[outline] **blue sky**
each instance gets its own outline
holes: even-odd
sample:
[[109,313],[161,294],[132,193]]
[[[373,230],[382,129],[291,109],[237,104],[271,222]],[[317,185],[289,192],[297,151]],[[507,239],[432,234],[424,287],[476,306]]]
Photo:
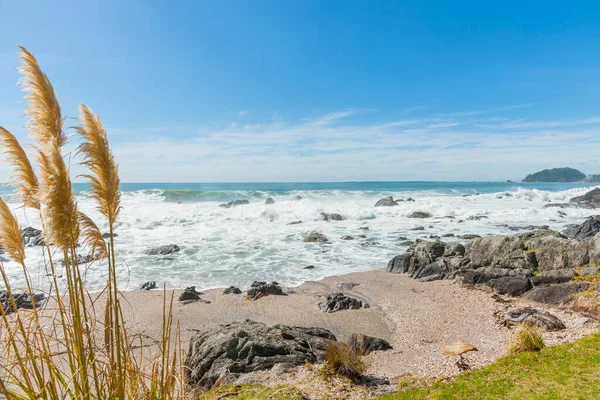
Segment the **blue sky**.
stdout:
[[[600,5],[595,2],[493,2],[447,1],[414,2],[354,1],[54,1],[0,0],[0,125],[25,138],[22,93],[16,85],[17,45],[24,45],[34,53],[53,82],[69,126],[76,124],[77,104],[82,101],[100,114],[109,132],[124,181],[332,181],[361,180],[514,180],[541,168],[570,165],[589,173],[600,173]],[[8,166],[1,164],[0,179],[7,177]]]

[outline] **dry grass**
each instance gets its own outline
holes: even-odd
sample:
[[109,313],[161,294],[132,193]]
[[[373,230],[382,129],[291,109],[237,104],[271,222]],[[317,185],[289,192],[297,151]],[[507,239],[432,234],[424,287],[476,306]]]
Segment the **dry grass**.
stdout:
[[[10,399],[160,399],[170,400],[187,398],[187,388],[183,380],[182,357],[178,327],[173,327],[172,311],[173,299],[164,297],[162,331],[157,355],[146,355],[134,338],[129,337],[123,316],[117,279],[113,229],[120,210],[119,178],[116,164],[100,119],[85,106],[81,106],[81,126],[77,127],[83,141],[79,148],[89,173],[84,175],[90,183],[92,196],[97,202],[99,210],[108,222],[109,236],[106,242],[94,221],[78,211],[67,165],[62,154],[62,147],[68,139],[62,128],[64,120],[54,89],[33,55],[21,47],[23,86],[26,92],[28,125],[30,135],[37,141],[35,146],[39,170],[37,175],[16,137],[0,127],[0,137],[5,155],[14,168],[14,184],[25,206],[36,209],[40,214],[48,259],[49,274],[53,289],[47,304],[52,304],[52,309],[34,304],[33,310],[26,312],[18,309],[4,266],[0,259],[0,273],[10,301],[7,309],[0,307],[0,342],[5,350],[0,355],[0,393]],[[97,312],[92,299],[86,289],[78,263],[77,250],[81,246],[89,249],[94,259],[106,258],[108,271],[104,312]],[[0,198],[0,244],[11,259],[22,265],[27,294],[32,298],[34,293],[29,281],[22,239],[17,220],[4,201]],[[60,282],[53,258],[55,252],[64,259],[64,278]]]
[[524,352],[530,352],[539,351],[545,347],[544,339],[540,333],[539,328],[530,324],[521,324],[513,333],[509,343],[509,347],[507,351],[507,355],[512,355]]
[[364,359],[361,351],[354,348],[345,343],[330,341],[326,348],[325,361],[328,372],[346,377],[352,380],[356,380],[363,375],[367,368],[367,364]]

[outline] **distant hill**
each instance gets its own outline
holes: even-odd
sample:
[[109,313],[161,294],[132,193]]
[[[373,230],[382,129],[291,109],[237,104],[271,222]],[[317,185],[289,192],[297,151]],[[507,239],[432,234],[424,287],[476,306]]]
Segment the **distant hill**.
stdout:
[[578,182],[586,179],[586,175],[580,171],[572,168],[564,167],[566,168],[561,168],[545,169],[541,171],[531,174],[527,175],[525,179],[522,180],[522,182]]

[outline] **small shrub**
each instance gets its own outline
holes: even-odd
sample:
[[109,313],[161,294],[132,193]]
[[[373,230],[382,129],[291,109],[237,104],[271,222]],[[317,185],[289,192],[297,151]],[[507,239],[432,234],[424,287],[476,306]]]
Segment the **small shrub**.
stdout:
[[332,374],[344,376],[352,380],[355,380],[365,372],[367,368],[367,364],[363,358],[360,350],[353,348],[345,343],[331,341],[326,348],[326,364],[329,370]]
[[511,355],[526,352],[539,351],[545,347],[544,339],[536,326],[529,324],[523,324],[514,331],[510,343],[507,355]]

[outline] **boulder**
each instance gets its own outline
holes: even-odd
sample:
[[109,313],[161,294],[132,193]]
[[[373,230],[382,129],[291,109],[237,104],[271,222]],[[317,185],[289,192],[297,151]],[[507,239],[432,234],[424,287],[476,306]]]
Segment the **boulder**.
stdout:
[[229,203],[220,204],[219,207],[224,208],[230,208],[236,206],[249,204],[249,201],[244,199],[245,200],[236,200],[228,202]]
[[294,201],[298,201],[303,200],[303,197],[299,195],[295,195],[297,196],[293,196],[291,200]]
[[586,282],[570,282],[557,285],[539,287],[535,288],[525,295],[527,299],[541,303],[550,304],[555,304],[557,305],[566,303],[572,299],[573,295],[584,291],[588,289],[590,284]]
[[532,239],[528,239],[525,243],[528,248],[532,249],[531,251],[535,253],[535,257],[537,261],[537,267],[540,271],[544,271],[568,268],[577,268],[589,263],[589,245],[584,242],[577,242],[561,237],[551,235],[547,235]]
[[338,221],[343,220],[342,216],[340,214],[332,213],[321,213],[321,216],[324,221],[329,221],[333,220]]
[[537,274],[531,277],[531,281],[534,286],[538,286],[547,285],[557,284],[571,281],[577,274],[574,269],[561,269],[559,270],[554,270],[544,271]]
[[443,259],[439,259],[438,261],[419,267],[411,274],[411,278],[426,282],[443,279],[448,271],[446,267]]
[[460,340],[448,345],[443,346],[441,350],[445,355],[450,356],[459,356],[465,353],[473,351],[479,351],[476,347],[464,341]]
[[479,238],[481,238],[481,236],[476,234],[463,234],[465,235],[461,235],[457,236],[458,238],[466,240],[471,240]]
[[443,254],[444,257],[455,256],[464,256],[465,254],[465,247],[461,244],[457,242],[453,242],[455,243],[450,243],[446,244],[444,253]]
[[385,271],[396,274],[407,273],[410,265],[411,255],[410,253],[406,253],[401,255],[396,256],[390,260]]
[[359,299],[347,295],[342,293],[335,293],[321,296],[321,300],[319,304],[319,307],[321,311],[330,313],[342,310],[353,309],[369,308],[369,304]]
[[[13,299],[15,303],[17,309],[33,309],[34,305],[41,306],[46,298],[45,294],[41,293],[37,294],[35,293],[31,296],[27,293],[13,293]],[[10,292],[6,290],[0,290],[0,306],[5,313],[9,314],[15,311],[13,304],[10,297]]]
[[421,231],[425,230],[425,227],[421,226],[416,226],[410,229],[412,231]]
[[527,277],[521,276],[506,276],[500,278],[492,279],[487,282],[487,285],[493,289],[496,293],[503,294],[507,294],[513,296],[519,296],[529,291],[532,287],[531,283]]
[[328,240],[328,238],[324,235],[320,233],[316,232],[312,232],[305,237],[304,237],[303,241],[307,243],[320,242],[320,243],[329,241]]
[[531,231],[534,230],[545,230],[549,229],[549,225],[528,225],[524,226],[509,226],[508,229],[512,231],[527,230]]
[[147,291],[150,290],[158,288],[155,281],[149,281],[147,282],[146,282],[140,286],[139,290],[145,290]]
[[576,224],[570,225],[562,232],[567,238],[574,239],[580,241],[590,241],[600,230],[600,215],[596,215],[588,217],[581,225]]
[[202,293],[196,291],[195,286],[190,286],[192,287],[185,288],[178,300],[182,302],[191,302],[201,300],[200,296],[198,296]]
[[170,244],[172,245],[165,245],[149,249],[145,251],[146,256],[147,255],[166,255],[173,254],[180,251],[180,247],[174,244]]
[[223,294],[241,294],[242,292],[240,289],[234,286],[227,287],[229,288],[224,289]]
[[44,245],[44,241],[42,235],[42,231],[32,227],[27,227],[21,230],[21,234],[24,245],[29,247],[42,246]]
[[513,269],[509,268],[502,268],[487,267],[464,271],[465,272],[463,276],[463,284],[468,285],[487,284],[489,281],[506,277],[528,277],[532,274],[531,270],[518,268]]
[[340,238],[343,240],[354,240],[354,237],[353,236],[345,235]]
[[354,349],[358,350],[362,354],[366,355],[374,351],[383,351],[393,349],[389,342],[385,340],[361,334],[351,334],[347,340],[347,344]]
[[285,295],[281,287],[277,282],[273,282],[269,283],[265,282],[254,281],[251,285],[251,289],[247,290],[247,297],[251,299],[256,300],[262,297],[272,295]]
[[265,201],[265,204],[268,205],[275,204],[275,202],[273,198],[272,197],[268,197]]
[[546,331],[557,331],[566,329],[565,325],[559,318],[548,312],[531,307],[524,307],[507,312],[504,317],[503,324],[505,326],[514,326],[512,325],[527,323],[538,327]]
[[321,328],[294,327],[283,325],[268,326],[262,323],[247,320],[242,322],[235,322],[201,330],[191,338],[187,355],[184,364],[187,383],[193,386],[211,387],[216,384],[231,383],[244,374],[256,371],[269,370],[277,364],[282,372],[307,363],[316,363],[324,360],[326,347],[329,341],[336,341],[336,337],[329,331]]
[[313,269],[316,267],[312,265],[309,265],[305,267],[302,269],[311,270],[309,269]]
[[[478,238],[471,241],[467,247],[467,251],[471,260],[471,267],[475,268],[492,266],[493,267],[512,267],[516,264],[526,264],[518,266],[536,267],[531,261],[521,260],[524,256],[521,251],[525,249],[523,239],[519,236],[487,236],[489,237]],[[520,262],[513,263],[513,258],[518,258]]]
[[596,208],[600,206],[600,188],[596,188],[588,192],[581,196],[577,196],[570,199],[569,202],[572,204],[576,204],[580,207],[589,208]]
[[412,218],[429,218],[433,216],[429,213],[421,211],[417,211],[412,213],[407,217]]
[[395,202],[392,196],[388,196],[377,201],[375,205],[375,207],[390,206],[396,206],[397,204],[396,200]]

